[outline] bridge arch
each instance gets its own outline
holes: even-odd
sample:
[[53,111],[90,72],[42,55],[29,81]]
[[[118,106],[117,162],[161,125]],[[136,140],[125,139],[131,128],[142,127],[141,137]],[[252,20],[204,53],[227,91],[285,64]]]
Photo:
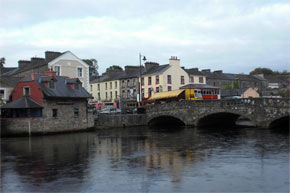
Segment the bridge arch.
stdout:
[[273,129],[289,129],[290,121],[290,115],[285,115],[283,116],[282,116],[271,121],[268,127],[268,128]]
[[[198,127],[202,127],[213,126],[218,127],[231,126],[235,126],[237,119],[243,115],[237,113],[231,112],[212,112],[207,114],[206,114],[198,118],[195,125]],[[251,121],[252,120],[247,117],[244,117],[248,119],[247,120]]]
[[151,118],[148,122],[148,126],[151,127],[159,127],[163,126],[178,127],[185,126],[185,125],[184,121],[179,118],[175,117],[176,116],[165,115],[162,115]]

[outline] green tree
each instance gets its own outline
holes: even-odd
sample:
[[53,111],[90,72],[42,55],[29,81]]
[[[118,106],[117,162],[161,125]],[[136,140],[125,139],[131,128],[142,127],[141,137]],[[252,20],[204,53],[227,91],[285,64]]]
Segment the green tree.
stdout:
[[233,89],[239,89],[240,87],[237,80],[235,80],[234,83],[233,87],[235,88]]
[[267,68],[257,68],[250,72],[250,75],[261,74],[267,75],[271,75],[275,74],[271,69]]
[[89,65],[89,73],[90,71],[89,75],[91,76],[94,75],[98,75],[98,67],[97,60],[92,58],[93,59],[83,59],[84,62]]
[[232,89],[232,86],[229,84],[224,87],[225,90]]
[[119,71],[123,71],[122,67],[121,67],[117,65],[113,65],[106,69],[106,72],[111,71],[118,70]]

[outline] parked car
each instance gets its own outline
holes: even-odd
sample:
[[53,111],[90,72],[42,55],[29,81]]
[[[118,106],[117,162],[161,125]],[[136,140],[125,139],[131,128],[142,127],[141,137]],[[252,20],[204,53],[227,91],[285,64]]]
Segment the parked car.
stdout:
[[103,109],[98,112],[101,114],[120,114],[121,112],[121,110],[117,108],[105,108],[107,109]]

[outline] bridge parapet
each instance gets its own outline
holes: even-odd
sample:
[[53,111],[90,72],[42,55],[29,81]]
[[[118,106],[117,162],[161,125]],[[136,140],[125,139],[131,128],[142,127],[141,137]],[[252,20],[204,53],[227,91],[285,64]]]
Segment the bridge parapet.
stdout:
[[288,98],[242,98],[240,99],[212,100],[182,101],[178,101],[162,104],[148,105],[146,111],[148,120],[160,116],[173,116],[180,119],[185,122],[185,124],[195,125],[202,118],[211,114],[222,113],[229,113],[239,115],[246,117],[251,120],[258,126],[264,127],[268,127],[272,121],[281,117],[290,115],[290,111],[289,107],[290,101]]

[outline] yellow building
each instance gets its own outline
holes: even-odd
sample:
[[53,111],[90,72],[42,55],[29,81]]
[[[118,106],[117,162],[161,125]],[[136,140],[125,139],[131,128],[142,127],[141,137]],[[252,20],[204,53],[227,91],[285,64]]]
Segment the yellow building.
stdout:
[[155,93],[174,90],[178,90],[182,86],[191,83],[195,82],[201,84],[205,84],[206,82],[205,76],[200,74],[192,73],[190,74],[180,66],[180,60],[176,57],[171,57],[169,60],[169,64],[163,65],[159,65],[158,63],[148,62],[145,63],[145,71],[141,77],[141,87],[142,99],[145,100],[151,97]]
[[102,108],[109,107],[120,108],[120,94],[121,78],[123,75],[123,71],[116,71],[114,72],[108,72],[99,77],[95,80],[90,83],[90,92],[94,98],[91,102],[97,105],[96,107],[99,109],[104,109]]

